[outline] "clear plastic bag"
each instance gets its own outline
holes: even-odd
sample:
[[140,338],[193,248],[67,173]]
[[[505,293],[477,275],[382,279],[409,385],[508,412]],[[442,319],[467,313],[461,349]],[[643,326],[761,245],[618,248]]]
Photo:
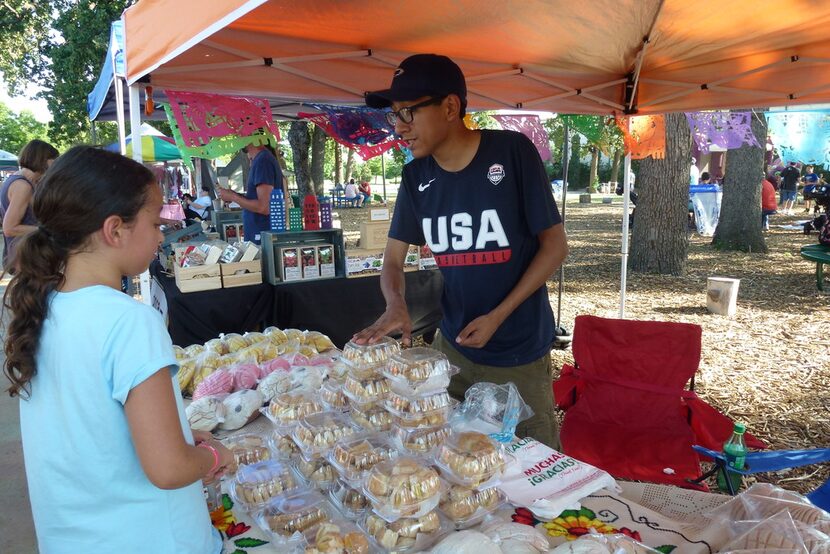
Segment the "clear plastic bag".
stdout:
[[546,535],[540,530],[530,526],[512,522],[495,519],[484,523],[478,529],[495,542],[500,545],[505,553],[509,552],[520,551],[531,553],[546,553],[550,548]]
[[580,538],[574,541],[562,544],[549,551],[549,554],[598,554],[602,553],[613,554],[659,554],[659,551],[650,548],[625,535],[605,535],[593,534],[580,537]]
[[503,385],[498,385],[491,383],[476,383],[465,392],[465,399],[456,410],[451,419],[451,425],[455,430],[466,431],[477,431],[489,435],[500,442],[506,443],[512,441],[518,423],[532,417],[533,411],[522,399],[514,383],[510,382]]

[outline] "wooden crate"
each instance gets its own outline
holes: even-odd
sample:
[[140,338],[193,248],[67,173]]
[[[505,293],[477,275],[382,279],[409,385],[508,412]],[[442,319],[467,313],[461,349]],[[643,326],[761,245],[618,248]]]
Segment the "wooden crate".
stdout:
[[174,274],[176,283],[180,291],[185,293],[222,288],[222,281],[221,272],[219,264],[215,264],[182,268],[175,264],[174,267]]
[[[262,283],[263,278],[262,271],[262,265],[260,260],[252,260],[254,261],[219,264],[221,269],[222,286],[225,288],[230,288],[258,284]],[[236,273],[244,271],[244,273]]]
[[385,249],[390,225],[390,221],[376,221],[372,222],[361,222],[360,227],[360,249],[366,250]]

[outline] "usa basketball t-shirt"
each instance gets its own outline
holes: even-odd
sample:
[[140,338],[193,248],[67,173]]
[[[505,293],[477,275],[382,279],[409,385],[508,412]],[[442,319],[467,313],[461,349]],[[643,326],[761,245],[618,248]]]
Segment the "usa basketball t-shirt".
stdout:
[[544,167],[536,149],[529,139],[517,132],[482,130],[479,148],[470,164],[459,172],[449,172],[442,169],[431,156],[414,160],[405,166],[389,237],[410,244],[429,245],[444,278],[441,332],[464,356],[475,363],[498,366],[514,366],[531,362],[548,353],[554,338],[554,323],[546,288],[542,286],[523,302],[502,324],[483,348],[468,348],[457,345],[455,339],[468,323],[494,309],[518,283],[539,248],[538,233],[562,222]]

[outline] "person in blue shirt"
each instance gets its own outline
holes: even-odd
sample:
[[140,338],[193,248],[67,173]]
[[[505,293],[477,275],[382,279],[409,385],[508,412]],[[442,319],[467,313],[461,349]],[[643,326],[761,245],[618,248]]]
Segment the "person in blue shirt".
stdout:
[[235,202],[241,206],[243,211],[244,239],[260,245],[261,239],[261,232],[270,230],[270,196],[274,187],[283,187],[284,197],[288,198],[284,185],[283,175],[274,150],[270,145],[247,145],[243,150],[251,162],[244,196],[230,189],[219,188],[218,194],[223,201],[230,202]]
[[816,187],[823,181],[814,171],[814,166],[808,165],[806,168],[806,172],[803,181],[805,185],[802,191],[805,201],[805,213],[809,213],[812,208],[812,198],[807,196],[814,192]]
[[223,542],[211,524],[201,481],[214,479],[233,463],[233,454],[207,433],[192,432],[185,417],[176,376],[178,368],[169,335],[158,311],[120,292],[121,275],[133,276],[146,270],[163,236],[159,230],[162,195],[152,173],[144,166],[118,154],[87,146],[74,147],[55,161],[34,193],[33,210],[39,224],[18,243],[17,272],[8,285],[4,300],[12,315],[6,334],[4,371],[11,382],[8,393],[20,397],[21,435],[33,517],[40,552],[47,554],[75,554],[83,552],[219,554]]
[[448,57],[422,53],[403,60],[394,73],[390,89],[367,94],[366,104],[374,108],[392,107],[386,116],[413,153],[414,160],[405,166],[384,256],[381,285],[387,309],[374,324],[354,335],[357,343],[371,343],[390,332],[401,331],[405,343],[410,340],[411,322],[404,298],[404,261],[410,244],[430,246],[445,281],[442,299],[443,318],[432,346],[445,353],[462,371],[451,379],[450,393],[460,399],[471,385],[480,381],[498,383],[513,382],[536,415],[518,426],[517,436],[531,436],[556,449],[559,445],[558,428],[553,412],[551,347],[555,337],[555,324],[545,283],[565,259],[568,250],[565,232],[541,158],[532,142],[522,134],[510,131],[470,130],[463,123],[466,107],[466,83],[460,68]]

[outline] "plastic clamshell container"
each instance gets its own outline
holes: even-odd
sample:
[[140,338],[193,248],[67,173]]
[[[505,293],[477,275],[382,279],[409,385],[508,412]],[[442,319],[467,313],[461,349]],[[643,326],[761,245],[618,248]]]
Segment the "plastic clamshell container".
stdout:
[[274,429],[269,436],[268,443],[274,458],[281,460],[288,460],[299,454],[300,450],[291,435],[290,430],[284,429]]
[[310,415],[299,421],[293,431],[294,440],[306,458],[319,457],[327,453],[336,442],[352,437],[357,434],[360,429],[347,415],[340,412],[323,412]]
[[348,398],[342,391],[343,384],[333,379],[329,379],[324,382],[320,391],[320,398],[323,405],[326,409],[331,410],[344,411],[348,410],[349,402]]
[[430,427],[446,424],[453,409],[458,405],[458,401],[451,398],[447,391],[418,396],[405,396],[391,391],[384,401],[384,405],[388,411],[396,417],[400,426],[409,428]]
[[467,529],[479,523],[487,515],[495,511],[506,502],[506,496],[496,487],[481,490],[464,487],[460,485],[445,486],[439,506],[441,513],[452,523],[456,530]]
[[366,431],[371,432],[380,432],[389,431],[392,427],[394,419],[392,415],[385,408],[382,404],[377,403],[375,404],[368,404],[363,406],[355,404],[351,405],[350,414],[353,421]]
[[305,552],[326,553],[371,554],[371,544],[368,536],[352,522],[339,518],[331,521],[322,523],[313,530],[305,533],[306,539],[306,548]]
[[281,551],[290,551],[301,547],[306,544],[305,534],[315,531],[320,524],[334,519],[334,509],[325,499],[320,492],[308,489],[296,489],[285,494],[274,498],[254,514],[254,519],[264,531],[270,535],[273,544]]
[[442,476],[450,482],[468,487],[486,488],[498,484],[505,465],[504,455],[499,445],[486,435],[476,432],[453,433],[435,450],[434,463],[441,471]]
[[343,392],[348,398],[352,404],[362,405],[373,404],[383,400],[389,392],[389,382],[381,373],[373,373],[366,375],[361,375],[349,374],[344,381]]
[[417,455],[426,455],[430,453],[439,445],[451,434],[451,428],[447,425],[443,425],[435,427],[419,428],[406,428],[396,424],[392,426],[392,435],[396,446],[402,451]]
[[365,473],[377,464],[396,457],[399,453],[388,438],[377,435],[361,437],[338,442],[329,452],[328,459],[338,472],[343,480],[347,481],[351,485],[359,488],[362,479]]
[[269,405],[263,412],[277,427],[292,427],[300,420],[310,415],[324,411],[323,405],[311,393],[305,392],[288,392],[277,395],[273,398]]
[[440,391],[448,387],[452,375],[458,373],[459,369],[450,364],[445,354],[432,348],[422,347],[415,347],[392,354],[382,371],[390,380],[392,388],[401,394],[414,395]]
[[270,460],[240,467],[229,487],[229,492],[235,503],[243,507],[246,511],[251,512],[263,507],[273,498],[299,487],[299,482],[294,472],[289,466],[274,460]]
[[369,500],[363,493],[360,487],[355,488],[342,479],[338,479],[330,489],[329,494],[331,501],[339,511],[349,519],[356,520],[362,517],[371,508]]
[[366,474],[363,481],[363,492],[370,501],[374,512],[385,520],[392,522],[404,517],[413,518],[420,517],[435,509],[439,503],[442,490],[442,484],[437,472],[424,460],[413,457],[400,457],[375,464]]
[[369,513],[359,521],[360,526],[369,536],[378,551],[385,554],[398,554],[425,551],[451,530],[452,526],[446,519],[439,515],[436,509],[418,518],[404,518],[392,523],[386,521],[373,513]]
[[344,347],[342,357],[353,369],[360,370],[375,368],[385,365],[391,355],[400,352],[400,344],[393,338],[385,336],[373,344],[359,345],[350,340]]
[[227,437],[221,442],[234,454],[235,462],[238,467],[244,465],[253,464],[272,459],[272,453],[269,446],[269,441],[267,437],[259,434],[250,433]]
[[301,454],[292,461],[295,470],[309,488],[317,488],[324,491],[329,490],[334,484],[339,477],[337,471],[325,458],[319,457],[313,457],[309,458]]

